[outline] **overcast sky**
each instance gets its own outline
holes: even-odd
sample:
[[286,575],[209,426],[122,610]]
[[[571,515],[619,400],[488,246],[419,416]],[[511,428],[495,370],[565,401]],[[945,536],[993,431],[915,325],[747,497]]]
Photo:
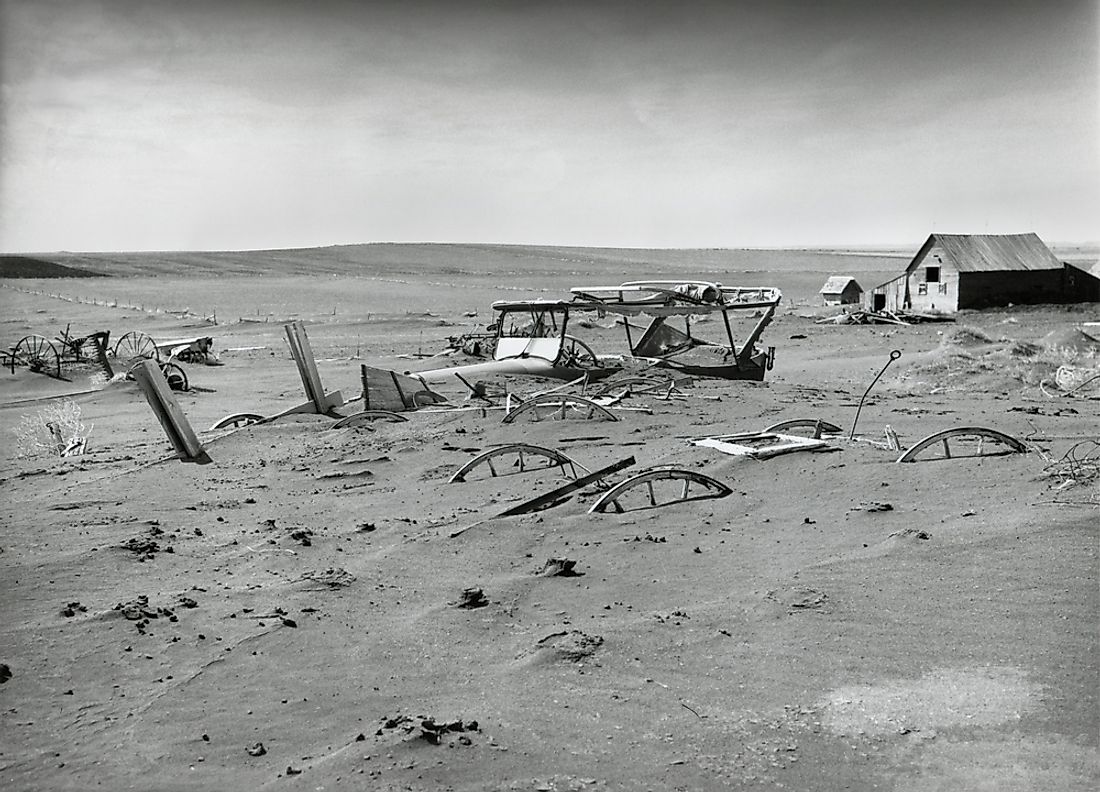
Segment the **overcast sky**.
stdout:
[[4,252],[268,248],[380,241],[490,242],[639,247],[724,247],[915,243],[930,233],[1038,233],[1049,242],[1100,239],[1100,2],[1045,0],[850,0],[678,2],[462,2],[299,2],[214,0],[0,0],[0,247]]

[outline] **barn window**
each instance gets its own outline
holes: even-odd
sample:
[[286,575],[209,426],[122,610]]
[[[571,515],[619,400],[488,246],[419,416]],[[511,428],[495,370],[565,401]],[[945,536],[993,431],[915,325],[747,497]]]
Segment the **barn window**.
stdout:
[[927,283],[922,282],[918,284],[918,295],[927,295]]
[[942,282],[938,284],[938,293],[946,295],[948,291],[947,283]]
[[926,282],[931,283],[936,283],[940,282],[940,267],[926,267]]

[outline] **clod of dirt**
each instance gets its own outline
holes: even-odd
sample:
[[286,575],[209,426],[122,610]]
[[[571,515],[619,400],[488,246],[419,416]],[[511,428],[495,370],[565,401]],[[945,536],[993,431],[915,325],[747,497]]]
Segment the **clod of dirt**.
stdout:
[[885,512],[894,510],[893,504],[882,502],[869,502],[871,503],[862,504],[859,508],[860,510],[870,512]]
[[0,663],[0,684],[5,683],[14,676],[8,664],[4,663]]
[[928,540],[932,538],[932,535],[926,531],[910,527],[893,532],[889,535],[892,537],[905,538],[910,538],[922,540]]
[[768,591],[765,596],[766,599],[780,604],[788,608],[790,614],[798,611],[823,610],[828,602],[828,595],[824,592],[808,587],[794,586],[789,588]]
[[556,576],[569,577],[580,576],[582,573],[575,571],[576,560],[562,557],[560,558],[550,558],[546,560],[544,567],[539,574],[546,576]]
[[363,522],[358,525],[356,529],[358,532],[367,533],[372,532],[376,530],[376,524],[369,522]]
[[74,617],[79,612],[87,612],[87,608],[78,601],[67,603],[60,611],[59,615],[67,618]]
[[293,767],[288,765],[285,772],[286,776],[291,776],[299,774],[303,771],[302,770],[293,768]]
[[646,533],[644,537],[640,537],[636,535],[633,539],[623,540],[628,541],[638,542],[645,541],[655,543],[666,543],[667,539],[663,536],[659,537]]
[[330,567],[323,570],[314,570],[303,573],[300,580],[310,582],[331,588],[339,588],[349,586],[355,581],[355,576],[344,569],[339,567]]
[[[477,721],[471,721],[465,724],[461,720],[457,720],[445,723],[436,723],[432,717],[421,720],[420,727],[420,737],[430,743],[436,745],[441,744],[443,737],[448,733],[459,733],[469,731],[478,731],[479,727]],[[462,743],[466,745],[472,744],[468,738]]]
[[262,742],[257,742],[246,748],[247,753],[252,756],[257,757],[262,756],[266,754],[266,749]]
[[459,601],[456,603],[459,608],[471,609],[484,607],[490,604],[490,601],[486,598],[482,589],[478,588],[467,588],[462,591]]
[[303,546],[312,546],[311,538],[314,534],[310,529],[302,528],[293,531],[289,534],[290,538],[298,542]]
[[602,644],[604,640],[601,636],[590,635],[578,630],[570,630],[550,634],[539,640],[536,644],[534,651],[539,657],[551,660],[562,660],[574,662],[579,662],[593,655]]
[[161,549],[157,542],[146,537],[133,537],[119,546],[122,549],[132,552],[138,560],[142,562],[153,559],[155,554]]

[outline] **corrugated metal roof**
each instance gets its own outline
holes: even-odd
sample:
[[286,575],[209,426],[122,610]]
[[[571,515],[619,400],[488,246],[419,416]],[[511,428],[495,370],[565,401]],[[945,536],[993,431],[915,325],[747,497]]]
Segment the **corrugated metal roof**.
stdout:
[[911,262],[906,271],[912,270],[933,246],[940,245],[951,265],[961,272],[1045,270],[1062,268],[1062,264],[1035,233],[1011,235],[966,235],[932,234]]
[[861,292],[863,291],[862,287],[858,284],[853,277],[847,276],[830,276],[821,289],[819,293],[824,294],[839,294],[843,293],[850,283],[854,284],[857,290]]

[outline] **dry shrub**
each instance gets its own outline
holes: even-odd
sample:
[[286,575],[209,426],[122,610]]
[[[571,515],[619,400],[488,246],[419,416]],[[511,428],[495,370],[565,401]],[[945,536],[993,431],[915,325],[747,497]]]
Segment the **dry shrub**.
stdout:
[[82,454],[92,428],[81,423],[81,407],[71,400],[66,399],[44,407],[33,416],[22,416],[20,423],[12,429],[16,437],[16,456],[26,458],[42,456],[62,456]]
[[963,347],[971,347],[998,343],[996,339],[980,328],[967,325],[963,325],[954,328],[944,335],[943,345],[953,345]]
[[1082,367],[1086,369],[1100,368],[1100,352],[1094,349],[1081,351],[1067,347],[1046,348],[1037,344],[1006,339],[1000,342],[975,340],[991,338],[982,331],[963,327],[957,332],[936,351],[934,359],[912,369],[908,378],[929,386],[934,391],[968,391],[991,392],[1015,390],[1023,386],[1038,386],[1044,381],[1053,381],[1059,368],[1065,366]]

